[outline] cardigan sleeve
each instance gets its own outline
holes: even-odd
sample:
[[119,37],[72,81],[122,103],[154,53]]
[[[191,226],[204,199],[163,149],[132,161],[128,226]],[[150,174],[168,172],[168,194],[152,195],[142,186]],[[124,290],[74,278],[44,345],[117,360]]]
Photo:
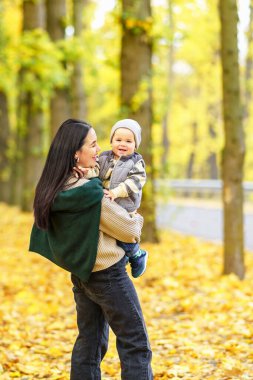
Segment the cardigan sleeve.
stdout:
[[104,197],[102,201],[102,205],[100,223],[99,229],[103,232],[109,235],[118,240],[131,243],[138,242],[140,241],[141,230],[143,225],[143,217],[137,213],[131,216],[129,213],[115,202],[110,201],[109,199]]

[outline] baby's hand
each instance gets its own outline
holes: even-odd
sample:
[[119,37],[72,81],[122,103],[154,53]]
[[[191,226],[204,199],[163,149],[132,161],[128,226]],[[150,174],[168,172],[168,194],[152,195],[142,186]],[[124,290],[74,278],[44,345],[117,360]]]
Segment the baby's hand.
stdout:
[[76,178],[84,178],[87,173],[88,173],[88,169],[86,168],[84,168],[80,166],[75,166],[73,169],[73,173]]
[[104,192],[105,197],[110,199],[112,202],[115,198],[115,197],[110,190],[105,189],[103,190]]

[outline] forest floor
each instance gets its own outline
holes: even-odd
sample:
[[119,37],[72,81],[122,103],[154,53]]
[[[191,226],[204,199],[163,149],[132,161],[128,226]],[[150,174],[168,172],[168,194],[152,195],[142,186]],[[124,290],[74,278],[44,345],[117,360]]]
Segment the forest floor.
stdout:
[[[202,242],[194,238],[166,232],[161,234],[161,244],[142,244],[150,252],[147,272],[134,282],[141,300],[153,352],[154,379],[216,380],[253,379],[253,255],[246,253],[246,279],[240,282],[235,275],[221,276],[222,262],[222,247]],[[0,334],[1,338],[0,359],[0,380],[14,379],[31,380],[38,379],[69,380],[70,357],[73,344],[77,335],[76,324],[76,316],[69,274],[34,253],[27,253],[32,217],[31,213],[20,213],[17,208],[0,204],[0,265],[1,269],[0,284]],[[102,365],[102,380],[116,380],[120,378],[119,362],[115,346],[115,338],[111,333],[109,350]]]

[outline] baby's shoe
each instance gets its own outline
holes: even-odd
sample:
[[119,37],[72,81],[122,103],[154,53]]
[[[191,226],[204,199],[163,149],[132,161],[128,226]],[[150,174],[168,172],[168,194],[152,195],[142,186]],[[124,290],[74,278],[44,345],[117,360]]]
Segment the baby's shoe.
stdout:
[[130,266],[131,264],[131,273],[134,278],[138,278],[140,276],[145,272],[147,263],[148,256],[148,252],[144,250],[140,249],[139,250],[133,257],[129,258]]

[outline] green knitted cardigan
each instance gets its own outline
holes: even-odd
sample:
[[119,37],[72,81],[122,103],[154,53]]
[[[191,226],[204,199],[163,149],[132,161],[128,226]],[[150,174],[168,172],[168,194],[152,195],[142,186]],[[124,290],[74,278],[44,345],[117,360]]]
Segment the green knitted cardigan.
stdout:
[[51,209],[50,216],[49,226],[47,230],[42,230],[33,225],[30,240],[29,251],[35,252],[40,254],[62,268],[74,274],[84,281],[88,280],[96,260],[99,234],[99,228],[101,209],[101,201],[103,197],[103,191],[101,182],[98,178],[94,178],[85,184],[68,190],[62,191],[57,195]]

